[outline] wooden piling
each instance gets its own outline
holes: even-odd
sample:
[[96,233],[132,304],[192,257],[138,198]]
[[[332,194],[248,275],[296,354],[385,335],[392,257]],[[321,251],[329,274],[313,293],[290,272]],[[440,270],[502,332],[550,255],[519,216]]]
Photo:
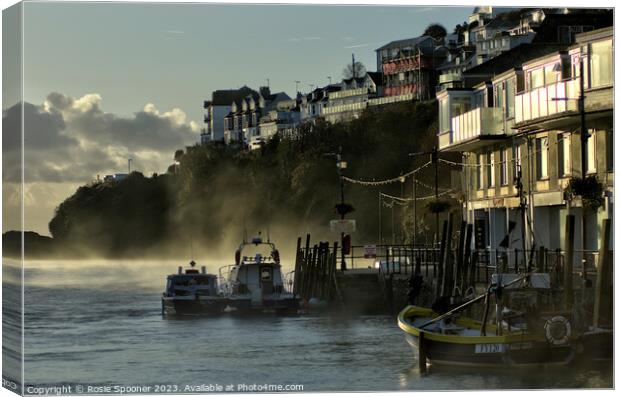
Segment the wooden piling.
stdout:
[[565,236],[565,247],[564,270],[564,297],[566,310],[571,310],[573,305],[573,274],[574,252],[575,217],[574,215],[566,215]]
[[611,229],[611,221],[608,219],[604,219],[602,228],[603,230],[601,244],[599,252],[597,274],[595,292],[595,296],[593,320],[594,327],[598,327],[605,323],[605,325],[611,325],[613,317],[613,289],[612,261],[611,254],[609,250],[609,244]]
[[461,220],[458,248],[457,246],[456,267],[456,275],[454,285],[453,287],[457,287],[461,290],[462,286],[463,266],[463,255],[464,251],[465,237],[467,222]]
[[438,269],[437,274],[436,283],[437,287],[436,294],[436,298],[442,297],[443,281],[443,268],[444,254],[447,236],[448,222],[444,220],[443,224],[442,237],[440,245],[439,253],[439,257],[436,263],[435,262],[435,267]]
[[426,374],[427,370],[427,359],[426,346],[425,333],[421,331],[418,337],[418,358],[419,370],[421,374]]
[[294,270],[293,293],[295,295],[299,294],[299,285],[301,273],[301,263],[303,254],[301,250],[301,241],[303,240],[299,236],[297,242],[296,255],[295,266]]
[[464,249],[463,268],[464,272],[463,279],[464,281],[462,287],[463,290],[467,289],[470,285],[473,286],[476,284],[470,282],[471,278],[471,273],[474,270],[470,267],[471,259],[471,245],[473,228],[473,224],[467,224],[466,231],[465,245]]
[[453,288],[453,259],[451,253],[452,230],[453,228],[453,215],[454,214],[450,213],[449,217],[445,248],[445,252],[443,256],[443,262],[442,266],[443,270],[444,278],[442,285],[442,296],[451,296]]

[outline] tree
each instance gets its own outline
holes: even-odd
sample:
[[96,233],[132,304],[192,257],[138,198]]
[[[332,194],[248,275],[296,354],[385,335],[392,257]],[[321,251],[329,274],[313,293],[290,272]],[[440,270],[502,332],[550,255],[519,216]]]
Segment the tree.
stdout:
[[442,39],[447,35],[447,31],[446,30],[442,25],[436,23],[429,25],[425,30],[423,34],[423,35],[433,37],[431,38],[438,39]]
[[363,77],[366,73],[366,68],[361,62],[357,61],[353,64],[349,63],[343,70],[343,78],[345,79],[349,79],[354,77],[357,78]]

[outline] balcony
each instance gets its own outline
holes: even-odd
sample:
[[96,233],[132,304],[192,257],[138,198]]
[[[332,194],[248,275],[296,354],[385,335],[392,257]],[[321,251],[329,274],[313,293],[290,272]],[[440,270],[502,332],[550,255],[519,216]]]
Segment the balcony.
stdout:
[[460,81],[462,77],[461,77],[460,73],[446,73],[448,74],[443,74],[439,76],[439,84],[443,84]]
[[468,151],[482,145],[482,140],[495,139],[501,139],[505,137],[502,109],[498,108],[477,108],[457,116],[451,118],[451,130],[440,134],[439,137],[439,148],[443,150]]
[[515,122],[517,125],[538,119],[549,117],[572,111],[578,111],[579,85],[579,79],[571,79],[562,81],[519,94],[515,98]]

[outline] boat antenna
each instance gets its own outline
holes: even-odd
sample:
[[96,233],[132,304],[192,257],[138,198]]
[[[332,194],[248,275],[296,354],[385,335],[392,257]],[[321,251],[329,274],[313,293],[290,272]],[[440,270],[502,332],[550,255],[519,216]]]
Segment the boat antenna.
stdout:
[[268,225],[267,230],[267,242],[270,243],[270,229]]

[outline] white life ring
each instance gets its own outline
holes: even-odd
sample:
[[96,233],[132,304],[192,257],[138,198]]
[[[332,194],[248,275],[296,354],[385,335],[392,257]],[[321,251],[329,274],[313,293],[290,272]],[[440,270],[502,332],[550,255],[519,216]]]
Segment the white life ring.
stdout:
[[546,322],[544,327],[545,331],[545,335],[547,340],[550,344],[554,346],[558,346],[567,344],[571,335],[571,325],[568,319],[562,316],[554,316]]

